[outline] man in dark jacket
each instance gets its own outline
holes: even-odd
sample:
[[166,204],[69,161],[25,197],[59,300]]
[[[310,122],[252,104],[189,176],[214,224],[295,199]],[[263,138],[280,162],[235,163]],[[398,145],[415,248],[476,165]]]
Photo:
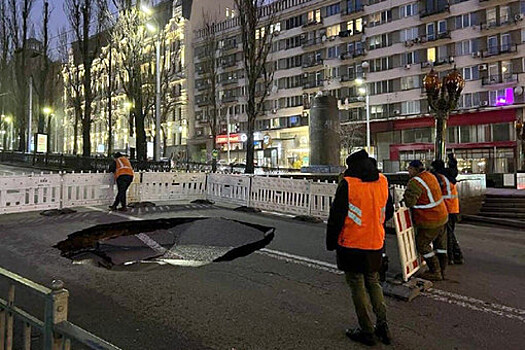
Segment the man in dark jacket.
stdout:
[[[376,334],[384,344],[390,344],[391,337],[386,318],[386,307],[378,272],[381,268],[382,250],[384,243],[384,233],[383,222],[388,219],[387,212],[392,216],[393,210],[391,199],[389,200],[388,182],[384,176],[380,174],[364,149],[349,156],[346,161],[348,168],[344,174],[344,178],[339,185],[330,212],[327,228],[326,244],[329,251],[336,250],[338,268],[345,272],[346,280],[352,290],[352,296],[360,328],[352,330],[347,330],[346,334],[351,339],[369,345],[374,345],[376,341]],[[370,301],[377,319],[375,330],[368,312]]]
[[457,198],[457,176],[458,174],[457,161],[451,152],[448,156],[448,167],[445,169],[445,163],[441,160],[436,160],[431,163],[433,171],[444,176],[448,182],[446,185],[448,198],[444,198],[449,212],[448,221],[446,227],[447,236],[448,264],[464,264],[464,258],[458,241],[455,234],[455,225],[458,221],[459,209],[459,198]]

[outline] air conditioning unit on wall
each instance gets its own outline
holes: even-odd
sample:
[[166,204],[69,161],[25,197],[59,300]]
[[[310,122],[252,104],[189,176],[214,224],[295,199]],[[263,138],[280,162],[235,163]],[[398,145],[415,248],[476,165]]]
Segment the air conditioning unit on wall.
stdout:
[[481,71],[486,71],[488,68],[487,64],[481,64],[478,66],[478,70]]
[[481,106],[485,106],[483,107],[489,106],[489,101],[481,101]]

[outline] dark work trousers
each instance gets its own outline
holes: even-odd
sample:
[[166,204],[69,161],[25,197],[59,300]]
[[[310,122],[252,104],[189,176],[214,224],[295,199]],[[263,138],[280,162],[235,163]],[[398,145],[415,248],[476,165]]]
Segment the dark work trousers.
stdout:
[[449,214],[449,219],[447,223],[447,241],[448,255],[449,259],[456,258],[462,256],[461,251],[455,233],[455,227],[457,220],[457,214]]
[[374,333],[374,324],[370,316],[368,311],[370,303],[372,304],[372,309],[376,316],[376,325],[382,325],[387,323],[386,314],[386,305],[383,294],[382,287],[379,281],[379,275],[377,272],[361,273],[345,271],[345,275],[347,283],[350,287],[352,293],[352,297],[360,328],[367,333]]
[[120,203],[124,209],[125,207],[126,209],[126,192],[133,180],[133,176],[131,175],[121,175],[116,180],[117,184],[118,192],[114,202],[112,206],[116,208],[119,204]]

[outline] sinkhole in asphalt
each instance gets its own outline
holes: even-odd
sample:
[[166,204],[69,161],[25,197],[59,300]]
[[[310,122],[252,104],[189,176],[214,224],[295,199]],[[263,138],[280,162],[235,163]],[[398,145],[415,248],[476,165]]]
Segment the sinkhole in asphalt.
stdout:
[[202,266],[213,262],[228,261],[250,254],[264,247],[271,242],[274,237],[275,228],[223,218],[199,218],[175,218],[124,222],[98,225],[70,234],[67,239],[53,246],[61,251],[61,255],[70,259],[76,264],[89,264],[113,270],[141,270],[161,266]]

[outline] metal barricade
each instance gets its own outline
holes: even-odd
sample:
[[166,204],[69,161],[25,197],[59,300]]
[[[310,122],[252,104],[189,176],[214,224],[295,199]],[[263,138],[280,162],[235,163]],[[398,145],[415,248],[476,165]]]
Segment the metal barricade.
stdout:
[[84,205],[101,205],[110,204],[114,198],[114,182],[113,174],[107,173],[73,173],[69,174],[63,174],[62,193],[62,207],[72,207]]
[[207,179],[207,187],[206,198],[220,203],[244,206],[249,206],[251,182],[251,176],[245,175],[223,174],[208,174]]
[[[0,298],[0,350],[6,350],[19,349],[30,350],[32,346],[31,332],[38,332],[42,334],[43,350],[70,350],[72,341],[85,345],[88,349],[107,350],[120,350],[119,348],[101,339],[79,327],[67,321],[69,292],[65,289],[61,281],[54,281],[51,288],[45,287],[0,267],[0,279],[8,283],[8,295],[6,299]],[[44,304],[44,319],[40,320],[18,306],[15,301],[15,291],[19,288],[42,300]],[[21,340],[21,344],[15,346],[15,319],[20,320],[22,324],[22,336],[16,338]]]
[[318,181],[310,184],[309,201],[310,206],[309,211],[309,215],[317,217],[324,219],[328,219],[331,204],[335,196],[337,185],[336,181],[332,183],[326,182],[322,182]]
[[159,201],[182,200],[188,200],[203,199],[205,195],[206,173],[186,173],[164,172],[145,172],[140,174],[141,178],[140,184],[141,190],[140,197],[141,201]]
[[39,210],[56,209],[60,207],[61,193],[61,176],[58,174],[34,174],[30,175],[6,176],[0,177],[0,213],[6,213],[21,212]]
[[311,182],[307,180],[299,180],[287,178],[260,177],[256,176],[252,178],[252,183],[250,197],[250,205],[257,208],[273,211],[298,215],[309,215],[309,195]]
[[420,269],[420,267],[415,241],[415,233],[409,209],[405,207],[397,209],[394,215],[394,219],[398,244],[399,255],[400,259],[403,279],[406,282],[415,273]]

